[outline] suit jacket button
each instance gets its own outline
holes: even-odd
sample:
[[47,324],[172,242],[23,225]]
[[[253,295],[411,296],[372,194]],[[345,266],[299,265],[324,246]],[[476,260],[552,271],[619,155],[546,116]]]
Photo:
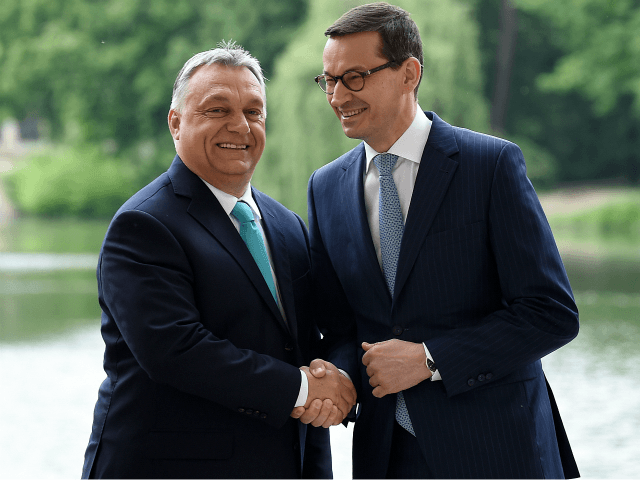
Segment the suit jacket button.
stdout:
[[266,413],[262,413],[260,416],[261,419],[265,419],[267,418],[267,414]]
[[244,413],[245,411],[245,409],[243,408],[238,408],[238,412],[240,413]]
[[294,346],[291,342],[287,342],[284,347],[286,351],[290,351],[289,352],[294,350]]
[[251,409],[246,409],[245,413],[248,415],[251,415],[253,412],[253,410]]
[[255,416],[259,416],[260,415],[260,411],[257,410],[253,412],[254,417]]
[[403,327],[399,326],[394,326],[392,330],[393,334],[397,336],[401,335],[402,334],[404,330]]
[[483,382],[485,379],[486,378],[484,374],[480,374],[477,379],[479,380],[477,381]]
[[487,373],[485,377],[486,377],[486,380],[491,380],[493,376],[492,373]]
[[469,379],[467,383],[470,387],[474,385],[475,384],[475,380],[473,379]]

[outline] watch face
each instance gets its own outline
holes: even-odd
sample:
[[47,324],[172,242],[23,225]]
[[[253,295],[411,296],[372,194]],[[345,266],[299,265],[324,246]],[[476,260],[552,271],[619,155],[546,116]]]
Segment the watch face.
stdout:
[[435,372],[437,369],[436,365],[435,364],[431,359],[427,359],[427,365],[431,372]]

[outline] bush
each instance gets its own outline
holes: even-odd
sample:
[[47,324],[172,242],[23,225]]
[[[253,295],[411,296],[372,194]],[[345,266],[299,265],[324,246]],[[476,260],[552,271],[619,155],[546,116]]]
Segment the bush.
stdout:
[[9,173],[4,180],[8,194],[18,211],[25,214],[53,217],[110,217],[135,190],[133,168],[123,161],[104,153],[101,148],[85,145],[79,146],[54,146],[44,147],[24,159],[20,168]]

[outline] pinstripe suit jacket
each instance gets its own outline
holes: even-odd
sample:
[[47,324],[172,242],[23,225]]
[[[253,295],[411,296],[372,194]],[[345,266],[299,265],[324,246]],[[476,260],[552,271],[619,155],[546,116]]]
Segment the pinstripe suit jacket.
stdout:
[[365,154],[362,144],[315,172],[309,181],[309,215],[313,269],[317,283],[318,297],[325,300],[317,307],[329,359],[352,374],[359,393],[360,408],[354,431],[353,464],[355,478],[381,478],[387,472],[396,395],[374,398],[362,361],[361,341],[372,343],[392,338],[426,343],[442,375],[443,381],[425,381],[403,392],[419,443],[435,478],[556,478],[579,475],[551,392],[543,373],[540,359],[573,339],[578,333],[578,315],[564,267],[537,196],[526,175],[524,158],[519,148],[510,142],[449,125],[432,112],[426,112],[433,122],[418,173],[403,236],[393,299],[389,293],[375,253],[365,211],[363,185]]

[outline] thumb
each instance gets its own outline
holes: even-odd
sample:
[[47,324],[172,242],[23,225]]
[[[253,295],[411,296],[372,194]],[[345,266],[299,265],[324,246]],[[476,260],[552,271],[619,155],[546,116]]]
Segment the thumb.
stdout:
[[323,360],[319,359],[315,359],[310,363],[309,368],[309,369],[313,376],[317,378],[321,378],[325,376],[326,374],[326,367]]
[[374,345],[372,344],[366,343],[368,342],[363,342],[362,345],[362,347],[365,352],[371,349]]

